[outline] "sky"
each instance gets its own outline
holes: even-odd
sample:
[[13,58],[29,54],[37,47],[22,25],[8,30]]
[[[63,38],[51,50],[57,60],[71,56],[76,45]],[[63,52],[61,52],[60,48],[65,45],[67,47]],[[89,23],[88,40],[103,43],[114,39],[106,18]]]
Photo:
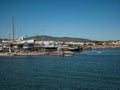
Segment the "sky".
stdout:
[[0,0],[0,38],[11,38],[12,36],[12,16],[14,16],[14,20],[15,36],[17,39],[20,35],[21,36],[27,37],[37,35],[47,35],[57,37],[69,37],[84,38],[94,40],[120,40],[120,0]]

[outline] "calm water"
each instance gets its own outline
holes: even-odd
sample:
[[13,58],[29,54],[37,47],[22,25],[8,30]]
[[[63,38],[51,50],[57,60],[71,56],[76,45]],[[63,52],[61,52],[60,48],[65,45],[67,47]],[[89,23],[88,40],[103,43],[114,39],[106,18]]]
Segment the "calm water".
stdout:
[[0,57],[0,90],[120,90],[120,49],[103,49],[99,50],[85,51],[81,53],[71,57],[47,56],[30,56],[6,57]]

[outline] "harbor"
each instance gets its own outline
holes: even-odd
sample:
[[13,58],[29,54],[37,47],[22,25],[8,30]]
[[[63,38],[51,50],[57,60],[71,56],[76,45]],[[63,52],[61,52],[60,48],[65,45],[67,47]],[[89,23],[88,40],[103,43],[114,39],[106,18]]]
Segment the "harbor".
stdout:
[[[55,39],[51,40],[48,40],[44,39],[43,41],[43,38],[49,37],[47,36],[34,36],[34,37],[29,39],[28,37],[27,39],[22,36],[16,40],[12,39],[4,39],[0,41],[0,56],[27,56],[44,55],[49,55],[66,56],[70,56],[75,54],[76,53],[82,52],[84,50],[88,50],[106,48],[120,48],[120,41],[105,41],[107,42],[99,41],[85,41],[87,42],[79,41],[67,41],[69,40],[65,41],[61,40],[62,41],[58,40],[56,41]],[[42,37],[42,41],[41,39]]]
[[92,42],[92,43],[90,42],[86,43],[78,42],[80,43],[72,42],[65,42],[49,41],[37,41],[33,39],[31,40],[24,40],[23,38],[18,40],[13,42],[14,41],[6,40],[6,41],[4,40],[0,42],[0,56],[28,56],[43,55],[50,55],[65,56],[74,55],[76,53],[82,52],[84,50],[100,49],[103,48],[103,49],[110,48],[120,48],[120,43],[117,42],[117,44],[110,43],[108,44],[103,43],[99,45],[96,44]]
[[22,47],[13,48],[11,47],[3,47],[5,48],[1,49],[0,54],[0,56],[22,56],[37,55],[57,55],[61,56],[66,55],[70,55],[77,52],[81,51],[82,49],[80,51],[80,48],[76,49],[77,48],[74,49],[73,47],[71,51],[71,48],[67,47],[68,48],[64,47],[66,48],[62,47],[55,47],[57,48],[53,47],[42,47],[44,46],[38,47],[34,47],[27,45],[26,46],[22,45]]
[[0,90],[120,90],[120,0],[0,0]]

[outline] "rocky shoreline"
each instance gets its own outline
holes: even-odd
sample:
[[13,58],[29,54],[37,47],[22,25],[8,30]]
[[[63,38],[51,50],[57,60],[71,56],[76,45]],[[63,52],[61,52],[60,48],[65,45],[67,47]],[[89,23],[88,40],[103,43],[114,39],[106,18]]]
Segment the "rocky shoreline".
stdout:
[[70,55],[74,53],[69,51],[60,52],[56,51],[51,51],[53,52],[20,52],[16,53],[14,52],[8,53],[10,52],[6,52],[2,53],[4,52],[0,53],[0,56],[37,56],[50,55],[57,55],[57,56]]
[[[21,51],[19,52],[10,52],[12,53],[8,52],[0,52],[0,56],[38,56],[49,55],[62,56],[66,56],[71,55],[77,52],[65,51],[57,51],[47,52],[41,51],[43,52],[39,51]],[[97,48],[99,47],[96,47],[92,48],[89,50],[96,49],[109,48],[120,48],[120,47],[101,47]],[[90,48],[86,48],[83,50],[87,50]]]

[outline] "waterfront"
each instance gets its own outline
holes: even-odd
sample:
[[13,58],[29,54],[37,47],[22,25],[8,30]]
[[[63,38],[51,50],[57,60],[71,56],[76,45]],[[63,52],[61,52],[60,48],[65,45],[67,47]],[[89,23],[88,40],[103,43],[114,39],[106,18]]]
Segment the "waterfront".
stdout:
[[43,56],[20,56],[0,57],[0,90],[120,90],[120,49],[95,49],[91,51],[84,51],[77,54],[73,56],[68,57],[56,56],[51,56],[47,55]]

